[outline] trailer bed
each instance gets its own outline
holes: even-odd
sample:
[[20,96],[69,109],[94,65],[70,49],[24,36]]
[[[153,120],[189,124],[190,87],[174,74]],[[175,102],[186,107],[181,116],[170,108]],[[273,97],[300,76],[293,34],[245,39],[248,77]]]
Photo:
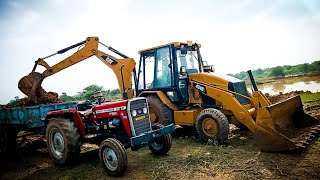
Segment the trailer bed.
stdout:
[[64,109],[75,108],[77,104],[76,102],[68,102],[66,103],[49,104],[34,106],[24,107],[6,108],[0,109],[0,125],[2,124],[17,125],[23,125],[27,127],[25,128],[35,128],[44,127],[45,125],[44,121],[47,113],[50,111],[59,110]]

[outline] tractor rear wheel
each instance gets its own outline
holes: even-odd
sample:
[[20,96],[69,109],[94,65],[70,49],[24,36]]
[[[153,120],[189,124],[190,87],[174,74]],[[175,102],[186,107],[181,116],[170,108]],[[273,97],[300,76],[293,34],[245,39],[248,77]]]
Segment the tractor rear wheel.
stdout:
[[127,155],[125,149],[121,143],[121,142],[113,138],[108,138],[101,143],[99,150],[99,157],[102,164],[104,168],[108,175],[118,177],[122,176],[126,171],[127,169],[128,164]]
[[173,113],[171,109],[167,106],[155,95],[151,95],[147,97],[149,110],[151,123],[152,125],[158,123],[158,124],[167,125],[173,123]]
[[[153,141],[148,144],[149,149],[151,150],[153,154],[158,155],[163,155],[167,154],[167,153],[171,148],[172,142],[172,138],[170,134],[165,134],[165,135],[154,139]],[[158,125],[154,125],[153,128],[155,130],[159,129],[163,127],[163,125],[157,124]]]
[[1,125],[0,128],[0,154],[5,156],[6,155],[10,154],[14,154],[14,153],[16,149],[16,144],[17,133],[14,128],[10,128],[10,127],[5,125]]
[[220,111],[216,109],[210,108],[208,108],[203,110],[198,114],[195,126],[200,141],[204,143],[207,143],[211,141],[216,141],[220,144],[221,144],[226,140],[228,139],[229,129],[229,123],[226,116]]
[[50,155],[53,159],[55,163],[60,165],[65,164],[71,163],[78,158],[80,151],[81,142],[80,141],[80,136],[77,129],[74,125],[74,122],[70,121],[69,119],[59,118],[53,118],[49,120],[46,131],[46,135],[47,145],[49,152]]

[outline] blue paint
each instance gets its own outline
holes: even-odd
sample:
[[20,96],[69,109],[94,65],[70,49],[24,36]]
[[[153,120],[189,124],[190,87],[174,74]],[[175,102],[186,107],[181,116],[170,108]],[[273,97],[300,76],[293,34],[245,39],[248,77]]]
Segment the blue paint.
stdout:
[[48,112],[51,111],[64,109],[75,108],[76,106],[76,102],[67,102],[69,103],[50,104],[38,106],[24,107],[10,108],[6,108],[0,109],[0,124],[22,125],[26,125],[27,128],[35,128],[44,127],[45,125],[44,120]]

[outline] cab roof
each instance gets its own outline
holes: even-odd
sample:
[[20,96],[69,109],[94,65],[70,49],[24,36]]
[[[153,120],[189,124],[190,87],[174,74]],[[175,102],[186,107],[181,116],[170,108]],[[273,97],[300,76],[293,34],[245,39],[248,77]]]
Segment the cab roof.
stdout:
[[[155,49],[156,49],[167,46],[172,45],[174,45],[176,47],[181,47],[181,45],[183,45],[192,46],[196,44],[197,43],[192,43],[192,41],[188,41],[186,42],[174,42],[161,45],[145,49],[138,51],[139,54],[143,53],[141,52],[151,51]],[[197,44],[200,49],[201,45],[202,44]]]

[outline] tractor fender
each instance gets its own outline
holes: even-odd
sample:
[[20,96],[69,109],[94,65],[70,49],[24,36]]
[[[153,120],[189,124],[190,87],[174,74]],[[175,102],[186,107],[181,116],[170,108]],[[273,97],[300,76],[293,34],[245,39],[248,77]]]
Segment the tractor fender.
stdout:
[[72,109],[65,109],[53,111],[48,112],[45,118],[45,123],[48,124],[48,120],[49,122],[51,118],[61,117],[69,119],[73,122],[74,122],[75,126],[78,130],[80,134],[80,135],[83,139],[85,135],[85,130],[84,125],[80,116],[78,112],[75,108],[70,108]]
[[139,97],[145,97],[156,94],[163,103],[171,109],[175,111],[176,110],[178,110],[177,106],[171,102],[169,98],[161,91],[143,91],[145,92],[141,92],[138,96]]

